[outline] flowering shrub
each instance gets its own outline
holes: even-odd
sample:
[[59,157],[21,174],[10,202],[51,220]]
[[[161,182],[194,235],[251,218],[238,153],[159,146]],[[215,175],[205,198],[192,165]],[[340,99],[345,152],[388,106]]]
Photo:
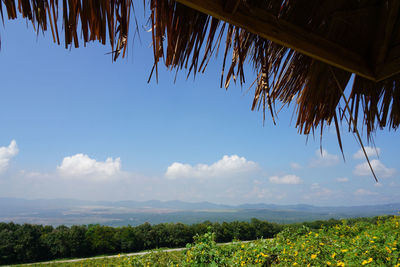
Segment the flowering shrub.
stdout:
[[215,241],[215,233],[209,232],[203,235],[196,235],[194,238],[195,243],[186,245],[188,249],[186,252],[186,259],[184,265],[190,266],[194,265],[203,266],[220,266],[220,261],[222,257],[220,257],[220,253]]
[[337,266],[362,266],[364,265],[395,266],[400,263],[399,243],[400,239],[400,226],[399,228],[400,217],[397,216],[387,220],[382,221],[378,220],[376,224],[360,222],[350,227],[344,219],[341,225],[337,225],[329,228],[323,228],[316,232],[310,231],[303,235],[292,234],[292,235],[278,234],[277,238],[273,240],[273,246],[279,249],[276,263],[284,265]]

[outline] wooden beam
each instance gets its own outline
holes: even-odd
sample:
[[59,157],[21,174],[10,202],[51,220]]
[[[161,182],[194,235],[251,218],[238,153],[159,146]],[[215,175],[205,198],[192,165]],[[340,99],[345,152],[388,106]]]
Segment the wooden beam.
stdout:
[[391,62],[386,62],[379,67],[377,73],[377,77],[378,77],[377,81],[381,81],[389,78],[395,75],[400,73],[400,58],[397,58],[390,61]]
[[371,80],[376,80],[375,74],[362,56],[347,49],[322,37],[308,32],[304,29],[278,18],[263,10],[250,10],[246,7],[239,4],[239,6],[234,14],[225,11],[224,0],[176,0],[176,1],[194,9],[212,16],[218,19],[223,20],[276,43],[295,50],[301,53],[323,62],[347,71],[354,73]]

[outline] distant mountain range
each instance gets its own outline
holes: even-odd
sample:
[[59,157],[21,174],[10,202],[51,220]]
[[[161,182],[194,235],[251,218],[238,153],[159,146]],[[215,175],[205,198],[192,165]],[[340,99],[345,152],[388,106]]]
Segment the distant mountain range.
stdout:
[[179,201],[163,201],[153,200],[141,202],[135,201],[119,201],[115,202],[101,201],[88,201],[68,199],[42,199],[30,200],[15,198],[0,198],[0,222],[6,222],[44,224],[53,225],[92,224],[96,223],[115,226],[126,225],[136,225],[148,222],[154,224],[168,222],[181,222],[190,224],[208,220],[221,222],[225,221],[258,219],[281,223],[288,223],[338,218],[366,217],[391,214],[399,214],[400,208],[400,203],[385,204],[379,205],[324,207],[300,204],[296,205],[280,205],[260,203],[256,204],[228,205],[217,204],[208,202],[198,202],[194,203]]

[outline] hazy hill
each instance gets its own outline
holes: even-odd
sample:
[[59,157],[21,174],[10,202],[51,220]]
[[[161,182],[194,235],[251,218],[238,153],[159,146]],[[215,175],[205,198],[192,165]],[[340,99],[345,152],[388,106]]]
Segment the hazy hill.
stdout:
[[207,220],[212,221],[219,221],[248,220],[256,218],[273,222],[286,223],[317,220],[321,219],[359,217],[393,214],[397,214],[400,210],[400,203],[378,205],[338,207],[324,207],[300,204],[296,205],[278,205],[261,203],[255,204],[245,204],[236,206],[216,204],[208,202],[202,202],[192,203],[180,201],[162,201],[154,200],[141,202],[135,201],[120,201],[116,202],[98,201],[85,201],[69,199],[42,199],[30,200],[14,198],[0,198],[0,221],[5,222],[45,224],[53,225],[92,224],[97,223],[116,226],[121,225],[137,225],[146,222],[154,223],[173,222],[181,222],[190,224]]

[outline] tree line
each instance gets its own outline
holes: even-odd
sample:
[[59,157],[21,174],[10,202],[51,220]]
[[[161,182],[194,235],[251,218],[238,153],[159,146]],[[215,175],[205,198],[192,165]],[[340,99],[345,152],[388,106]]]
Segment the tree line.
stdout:
[[190,225],[179,223],[166,223],[154,225],[147,223],[137,226],[112,227],[101,225],[76,225],[69,227],[62,225],[58,227],[28,224],[0,223],[0,265],[5,264],[22,263],[44,261],[63,258],[73,258],[109,254],[133,252],[164,247],[183,247],[187,244],[193,242],[193,237],[197,234],[203,234],[210,230],[216,233],[216,242],[229,242],[233,240],[251,240],[259,238],[271,238],[282,230],[283,226],[279,224],[253,219],[249,222],[238,222],[240,221],[217,223],[206,222]]

